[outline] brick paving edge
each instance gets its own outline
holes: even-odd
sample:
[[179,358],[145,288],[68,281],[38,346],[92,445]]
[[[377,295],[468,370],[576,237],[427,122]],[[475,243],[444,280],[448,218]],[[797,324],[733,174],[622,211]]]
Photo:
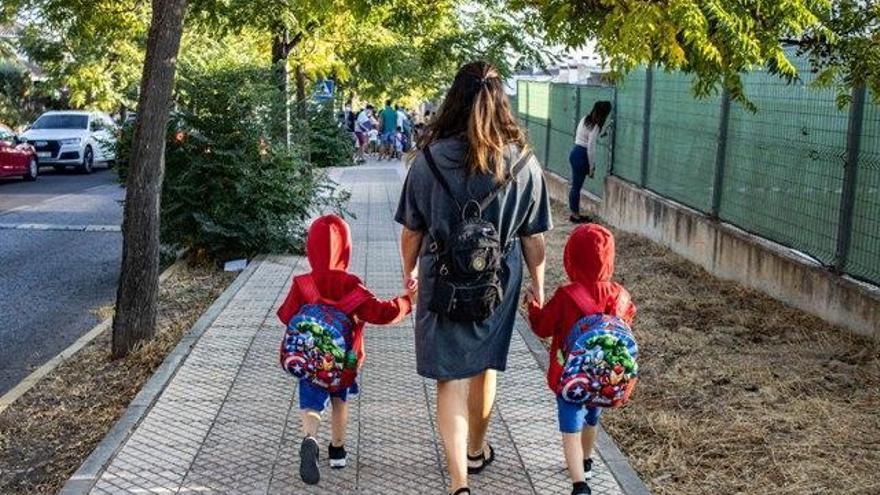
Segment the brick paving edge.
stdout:
[[[596,448],[613,476],[618,483],[622,491],[627,495],[650,495],[650,491],[632,467],[627,458],[620,450],[614,441],[600,425],[597,440]],[[517,329],[539,366],[545,371],[549,365],[549,357],[546,349],[539,339],[530,330],[525,323],[518,323]]]
[[265,257],[258,255],[211,305],[182,337],[178,343],[134,398],[125,411],[97,446],[60,490],[57,495],[85,495],[91,490],[106,467],[151,408],[158,397],[183,363],[194,345],[253,274],[259,265],[264,261]]

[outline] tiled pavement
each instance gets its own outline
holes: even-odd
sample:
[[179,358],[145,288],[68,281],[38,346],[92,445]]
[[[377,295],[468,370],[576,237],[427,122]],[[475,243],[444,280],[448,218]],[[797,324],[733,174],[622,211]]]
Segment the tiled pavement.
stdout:
[[[141,421],[111,457],[89,493],[209,493],[252,494],[444,493],[446,483],[442,450],[434,419],[435,384],[415,374],[411,319],[393,327],[367,327],[366,334],[367,361],[360,377],[362,392],[352,403],[347,445],[351,456],[349,466],[342,470],[323,469],[320,487],[304,487],[297,474],[300,429],[294,381],[277,366],[277,349],[283,329],[274,314],[288,288],[291,275],[308,270],[307,261],[293,257],[269,257],[263,260],[206,330]],[[498,399],[489,438],[497,453],[496,463],[480,475],[471,478],[475,494],[566,493],[570,490],[556,428],[553,397],[544,385],[543,373],[521,335],[515,331],[507,372],[500,375]],[[351,269],[382,297],[398,293],[401,276],[397,244],[398,228],[391,219],[401,185],[403,170],[399,164],[370,164],[336,171],[335,178],[352,193],[351,209],[358,219],[351,221],[355,244]],[[591,487],[599,494],[624,493],[601,458]],[[319,441],[325,455],[330,425],[323,424]]]

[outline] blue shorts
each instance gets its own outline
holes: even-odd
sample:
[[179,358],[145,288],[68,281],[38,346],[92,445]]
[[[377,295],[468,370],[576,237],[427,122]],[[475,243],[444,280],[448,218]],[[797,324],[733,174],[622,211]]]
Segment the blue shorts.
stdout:
[[359,390],[358,385],[355,381],[349,388],[331,393],[307,380],[301,379],[299,382],[299,402],[301,410],[313,410],[320,413],[325,409],[330,398],[338,398],[345,402],[349,394],[356,395]]
[[557,402],[559,429],[561,433],[568,433],[572,434],[581,432],[585,426],[594,427],[598,425],[602,410],[597,407],[587,407],[569,402],[557,396]]
[[393,131],[391,132],[386,132],[382,133],[381,138],[383,144],[388,145],[393,145],[394,143],[394,133]]

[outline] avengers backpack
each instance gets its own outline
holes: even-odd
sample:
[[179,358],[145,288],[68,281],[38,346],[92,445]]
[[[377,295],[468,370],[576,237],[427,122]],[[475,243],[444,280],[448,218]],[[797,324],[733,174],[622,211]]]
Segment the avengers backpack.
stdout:
[[[638,347],[630,327],[619,317],[599,313],[586,315],[576,322],[570,332],[560,356],[564,360],[563,369],[558,387],[558,394],[565,401],[590,407],[617,408],[628,402],[638,378]],[[568,293],[585,313],[590,312],[589,295],[582,287],[576,285],[567,287]]]
[[280,362],[283,369],[298,379],[305,379],[331,392],[342,390],[352,385],[357,373],[357,350],[353,348],[353,340],[352,333],[355,323],[349,315],[369,297],[363,290],[356,290],[336,302],[329,302],[322,299],[313,279],[310,275],[297,277],[296,283],[307,302],[299,310],[289,321],[280,349]]

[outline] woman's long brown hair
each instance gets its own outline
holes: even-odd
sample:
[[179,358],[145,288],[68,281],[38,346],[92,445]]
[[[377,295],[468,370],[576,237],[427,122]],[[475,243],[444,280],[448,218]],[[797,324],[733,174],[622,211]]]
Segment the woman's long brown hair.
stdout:
[[527,140],[512,113],[508,98],[504,92],[500,74],[495,67],[483,60],[466,64],[460,68],[441,106],[418,141],[418,147],[421,149],[440,139],[459,136],[467,141],[466,165],[470,174],[493,174],[498,181],[503,180],[506,170],[504,166],[504,151],[507,144],[516,144],[524,151],[527,146]]

